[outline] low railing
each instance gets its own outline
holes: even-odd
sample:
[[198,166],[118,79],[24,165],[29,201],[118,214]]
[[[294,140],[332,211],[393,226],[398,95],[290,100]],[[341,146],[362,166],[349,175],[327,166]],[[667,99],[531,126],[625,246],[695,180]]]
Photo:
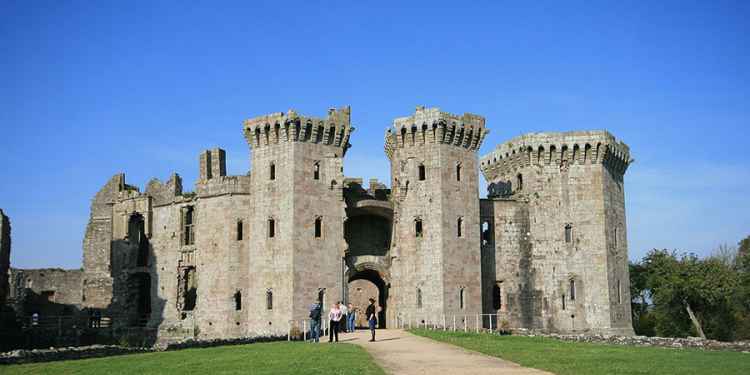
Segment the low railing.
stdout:
[[511,325],[496,314],[476,314],[454,315],[418,315],[400,314],[396,316],[396,327],[403,329],[422,328],[436,330],[472,332],[497,332],[502,333],[509,332]]

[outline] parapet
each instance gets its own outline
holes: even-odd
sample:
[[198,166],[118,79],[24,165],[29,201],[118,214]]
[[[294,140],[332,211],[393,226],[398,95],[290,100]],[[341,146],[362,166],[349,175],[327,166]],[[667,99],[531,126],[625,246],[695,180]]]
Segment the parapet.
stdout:
[[215,148],[210,150],[206,150],[199,155],[199,178],[202,182],[216,177],[226,176],[226,154],[224,150],[219,148]]
[[603,164],[616,174],[622,176],[631,162],[629,147],[608,132],[603,130],[590,131],[533,133],[516,137],[497,146],[495,150],[480,158],[480,168],[487,181],[493,181],[520,168],[531,165],[537,165],[541,166],[552,165],[561,167],[577,164]]
[[307,142],[343,148],[342,155],[350,147],[349,138],[354,129],[351,125],[351,108],[347,106],[339,109],[331,108],[325,118],[319,118],[303,116],[290,109],[287,113],[279,112],[246,120],[243,125],[245,137],[250,148],[259,148],[286,142]]
[[420,105],[412,116],[401,117],[394,120],[392,128],[387,129],[385,136],[385,151],[389,159],[397,148],[419,147],[428,143],[437,143],[450,144],[472,151],[478,150],[484,138],[490,132],[485,127],[485,118],[474,114],[466,113],[461,116],[441,111],[437,108],[426,108]]

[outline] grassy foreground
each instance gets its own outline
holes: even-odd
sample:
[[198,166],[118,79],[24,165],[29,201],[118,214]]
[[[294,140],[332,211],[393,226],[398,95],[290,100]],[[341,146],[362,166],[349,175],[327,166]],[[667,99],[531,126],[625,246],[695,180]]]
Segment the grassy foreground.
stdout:
[[290,374],[356,374],[379,375],[384,373],[372,360],[369,354],[361,347],[350,344],[315,344],[296,342],[277,342],[245,345],[138,354],[93,359],[18,365],[0,366],[0,373],[4,375],[19,374],[178,374]]
[[650,347],[638,347],[569,342],[539,337],[504,336],[485,334],[437,331],[414,329],[412,333],[518,363],[523,366],[546,370],[559,375],[639,374],[658,374],[662,375],[675,374],[750,374],[750,354],[735,352],[703,351],[695,349],[677,349]]

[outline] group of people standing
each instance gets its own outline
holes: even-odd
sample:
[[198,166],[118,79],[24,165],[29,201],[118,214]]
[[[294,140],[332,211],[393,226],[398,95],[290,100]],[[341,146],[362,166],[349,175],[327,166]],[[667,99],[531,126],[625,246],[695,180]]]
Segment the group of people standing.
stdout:
[[[359,309],[354,307],[350,302],[347,306],[340,301],[333,304],[328,314],[329,324],[329,342],[338,342],[338,337],[339,331],[344,332],[355,332],[355,322]],[[320,302],[315,302],[312,306],[310,312],[311,326],[311,342],[319,342],[323,309]],[[375,328],[377,324],[377,310],[375,306],[375,300],[370,297],[368,306],[365,312],[365,316],[368,322],[368,326],[371,332],[371,342],[375,342]]]

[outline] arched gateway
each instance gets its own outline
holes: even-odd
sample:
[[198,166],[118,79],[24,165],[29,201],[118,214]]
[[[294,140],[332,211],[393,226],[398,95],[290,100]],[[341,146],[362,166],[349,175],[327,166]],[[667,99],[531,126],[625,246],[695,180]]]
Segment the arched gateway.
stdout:
[[364,314],[369,298],[375,298],[379,307],[378,320],[380,328],[385,328],[387,324],[386,313],[388,306],[390,283],[390,247],[391,243],[393,210],[390,201],[382,200],[388,192],[384,189],[378,190],[378,185],[371,183],[368,190],[363,189],[358,181],[350,181],[346,190],[347,206],[347,219],[344,226],[347,249],[345,257],[345,289],[344,293],[347,302],[351,303],[361,311],[360,316],[357,320],[357,325],[363,325],[367,323]]

